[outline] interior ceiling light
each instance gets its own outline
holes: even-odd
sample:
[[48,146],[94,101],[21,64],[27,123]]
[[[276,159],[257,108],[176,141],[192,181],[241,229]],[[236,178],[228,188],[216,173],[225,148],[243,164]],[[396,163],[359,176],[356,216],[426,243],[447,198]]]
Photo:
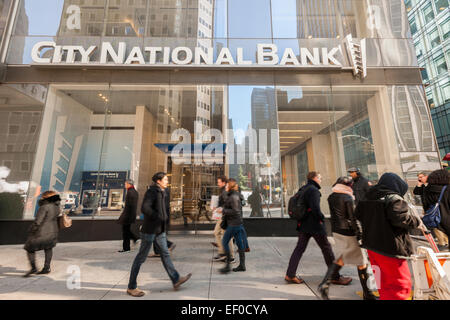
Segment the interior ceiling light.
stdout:
[[280,144],[293,144],[296,142],[280,142]]
[[303,136],[280,136],[280,139],[299,139],[303,138]]
[[290,130],[280,130],[280,132],[285,133],[293,132],[302,133],[300,132],[307,133],[312,132],[312,130],[295,129],[294,129]]

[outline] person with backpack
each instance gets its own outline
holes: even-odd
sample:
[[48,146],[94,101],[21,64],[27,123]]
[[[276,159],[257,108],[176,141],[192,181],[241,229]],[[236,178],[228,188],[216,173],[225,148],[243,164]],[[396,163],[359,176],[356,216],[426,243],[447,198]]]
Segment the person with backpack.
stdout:
[[317,288],[324,300],[328,300],[328,293],[331,277],[336,271],[341,269],[346,264],[350,264],[357,265],[358,273],[363,291],[363,300],[376,300],[376,298],[367,285],[368,278],[367,269],[367,262],[364,253],[360,247],[358,241],[361,236],[361,231],[354,215],[354,197],[352,187],[353,182],[352,177],[344,176],[337,179],[336,183],[332,186],[332,194],[328,197],[328,201],[331,217],[331,226],[335,242],[336,254],[337,258],[329,268],[324,278]]
[[225,267],[220,269],[220,273],[227,273],[231,271],[230,265],[231,261],[231,256],[229,242],[231,238],[235,238],[239,254],[239,266],[233,269],[234,272],[246,271],[245,260],[245,253],[248,246],[245,229],[243,225],[242,210],[242,200],[238,185],[235,179],[229,178],[226,187],[227,194],[222,212],[223,212],[223,219],[221,227],[226,229],[222,239],[222,244],[224,248],[226,256],[226,263]]
[[[300,194],[299,199],[300,203],[299,207],[306,212],[303,213],[301,219],[297,221],[298,241],[296,246],[290,258],[289,265],[285,277],[285,281],[289,283],[302,284],[304,280],[296,276],[298,265],[303,254],[311,237],[313,237],[321,249],[323,256],[328,267],[332,265],[335,260],[331,245],[328,240],[325,228],[325,217],[320,208],[320,199],[321,195],[320,191],[321,177],[320,173],[313,171],[308,173],[307,178],[308,183],[299,190]],[[347,285],[353,280],[349,277],[344,277],[340,275],[338,269],[331,277],[330,282],[334,284]]]
[[380,300],[406,300],[410,298],[412,282],[407,260],[413,253],[412,242],[408,232],[413,229],[427,230],[420,218],[409,211],[408,203],[403,198],[408,189],[408,184],[395,173],[384,173],[377,184],[369,189],[364,200],[360,201],[355,210],[355,217],[360,221],[362,228],[362,247],[367,250],[372,267],[380,279],[380,285],[378,289],[380,296]]
[[[442,197],[440,203],[439,201],[440,222],[436,229],[441,231],[446,234],[447,238],[450,238],[450,186],[449,188],[450,180],[450,173],[444,169],[432,171],[428,177],[427,181],[428,185],[423,189],[422,198],[422,202],[425,212],[429,211],[431,208],[437,204],[442,192]],[[439,246],[439,250],[449,249],[447,244],[447,246]]]

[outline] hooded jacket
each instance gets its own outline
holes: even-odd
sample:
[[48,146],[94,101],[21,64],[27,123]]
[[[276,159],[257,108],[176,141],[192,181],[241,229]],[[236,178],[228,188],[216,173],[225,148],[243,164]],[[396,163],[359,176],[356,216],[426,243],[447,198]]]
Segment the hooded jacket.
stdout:
[[169,203],[168,198],[169,196],[166,191],[162,189],[156,184],[152,184],[149,188],[145,194],[141,209],[141,210],[144,215],[144,221],[141,230],[141,232],[148,234],[159,234],[166,231],[169,220],[170,208],[166,205]]
[[39,209],[36,215],[35,219],[28,232],[28,237],[24,246],[24,249],[31,252],[42,250],[50,249],[56,246],[59,231],[57,218],[60,214],[60,198],[58,194],[49,198],[39,200]]
[[362,230],[362,247],[386,256],[401,258],[406,258],[413,254],[412,242],[409,235],[409,231],[418,227],[421,223],[420,218],[415,216],[409,212],[407,203],[403,198],[408,189],[408,185],[397,175],[393,173],[385,173],[380,179],[377,185],[370,188],[366,195],[366,199],[359,202],[355,210],[355,216],[361,222]]

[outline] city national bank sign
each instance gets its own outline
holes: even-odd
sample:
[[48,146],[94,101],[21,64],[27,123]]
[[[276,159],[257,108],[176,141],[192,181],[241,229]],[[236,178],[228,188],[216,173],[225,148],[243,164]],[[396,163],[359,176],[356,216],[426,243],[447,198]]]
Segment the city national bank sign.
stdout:
[[[333,48],[299,48],[299,56],[295,54],[292,48],[285,48],[281,53],[275,44],[256,44],[256,62],[245,60],[243,48],[236,48],[235,59],[229,48],[223,47],[215,59],[213,48],[196,47],[192,49],[187,47],[145,47],[143,51],[141,47],[135,46],[127,54],[127,46],[125,42],[120,42],[116,48],[109,42],[102,42],[99,61],[93,61],[92,57],[99,48],[94,45],[87,48],[77,45],[58,45],[54,42],[45,41],[36,43],[33,47],[31,55],[34,64],[57,65],[93,65],[100,66],[123,65],[172,66],[244,66],[248,67],[259,66],[278,66],[343,68],[343,64],[336,56],[339,52],[342,57],[342,49],[340,45]],[[354,73],[365,77],[366,73],[365,58],[365,39],[361,40],[359,44],[355,43],[349,34],[346,38],[347,53]],[[48,49],[53,50],[53,54],[48,54]],[[162,58],[157,61],[157,55]]]

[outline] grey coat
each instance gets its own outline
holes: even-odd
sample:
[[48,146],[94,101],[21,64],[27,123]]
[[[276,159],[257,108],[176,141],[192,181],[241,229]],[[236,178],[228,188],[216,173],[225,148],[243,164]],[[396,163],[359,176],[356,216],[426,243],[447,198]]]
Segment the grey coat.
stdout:
[[39,201],[40,207],[36,215],[35,219],[28,232],[28,237],[24,247],[25,251],[31,252],[48,249],[55,247],[57,242],[59,228],[58,227],[58,217],[60,213],[59,201],[55,201],[51,198]]

